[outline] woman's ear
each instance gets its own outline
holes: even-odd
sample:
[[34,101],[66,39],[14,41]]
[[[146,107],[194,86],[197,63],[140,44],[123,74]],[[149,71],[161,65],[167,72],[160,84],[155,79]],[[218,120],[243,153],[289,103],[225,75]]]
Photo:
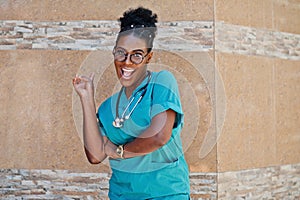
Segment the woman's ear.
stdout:
[[153,54],[152,50],[147,56],[146,64],[148,64],[150,61],[153,55]]

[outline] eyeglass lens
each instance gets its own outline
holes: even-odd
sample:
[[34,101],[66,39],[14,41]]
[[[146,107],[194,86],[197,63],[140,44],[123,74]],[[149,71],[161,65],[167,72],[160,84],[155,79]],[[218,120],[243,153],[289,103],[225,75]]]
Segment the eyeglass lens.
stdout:
[[134,52],[136,53],[130,54],[126,53],[124,50],[120,49],[116,49],[114,52],[114,59],[120,62],[124,62],[127,58],[129,56],[131,62],[135,64],[139,64],[143,61],[144,57],[141,53]]

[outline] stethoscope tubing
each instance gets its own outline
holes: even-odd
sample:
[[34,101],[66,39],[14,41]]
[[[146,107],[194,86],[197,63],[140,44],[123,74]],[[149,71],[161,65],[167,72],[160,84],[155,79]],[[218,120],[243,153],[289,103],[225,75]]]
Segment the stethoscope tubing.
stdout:
[[[124,110],[121,116],[121,118],[119,118],[119,107],[120,99],[121,95],[124,90],[124,87],[122,87],[118,95],[116,105],[116,117],[112,123],[114,127],[118,128],[122,127],[123,124],[125,120],[129,119],[131,115],[144,96],[147,90],[147,87],[151,79],[151,72],[147,71],[148,74],[147,75],[148,79],[146,85],[139,89],[134,96],[133,96],[128,104]],[[125,114],[134,100],[135,99],[135,95],[137,94],[140,93],[140,96],[138,100],[135,104],[131,110],[128,115],[125,115]]]

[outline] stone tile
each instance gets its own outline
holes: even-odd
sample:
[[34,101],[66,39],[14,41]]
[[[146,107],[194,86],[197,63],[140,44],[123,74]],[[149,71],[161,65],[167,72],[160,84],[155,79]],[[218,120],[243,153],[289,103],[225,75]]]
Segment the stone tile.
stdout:
[[226,113],[224,126],[218,144],[218,166],[220,171],[237,170],[271,165],[276,163],[276,134],[274,116],[273,78],[273,63],[272,59],[259,57],[245,56],[217,53],[217,65],[224,83],[226,98]]
[[274,74],[275,83],[274,87],[275,91],[275,96],[276,100],[275,104],[276,114],[275,112],[276,122],[276,129],[277,133],[276,146],[276,151],[277,159],[280,164],[293,163],[299,162],[300,152],[300,111],[299,107],[300,103],[300,70],[299,66],[300,62],[298,61],[276,60],[275,65],[275,76]]
[[248,16],[249,11],[248,10],[249,6],[248,1],[230,0],[216,0],[215,3],[215,20],[219,22],[223,21],[230,24],[242,25],[247,26],[249,25]]
[[216,22],[221,22],[222,21],[226,23],[238,25],[247,26],[258,28],[272,29],[272,0],[261,1],[257,0],[248,1],[226,0],[217,0],[215,5],[216,5],[215,9],[216,13]]
[[[191,199],[283,199],[297,199],[300,195],[299,187],[300,185],[299,169],[300,164],[293,164],[291,165],[285,165],[244,170],[212,173],[190,173]],[[1,176],[0,198],[3,199],[108,199],[107,197],[110,173],[86,173],[81,171],[75,172],[67,170],[34,170],[0,169],[2,178]],[[17,182],[10,177],[15,176],[21,177],[21,180]],[[84,179],[88,182],[81,181],[77,181]]]
[[281,1],[267,0],[263,1],[255,0],[250,1],[224,0],[217,0],[215,5],[216,15],[216,21],[223,21],[227,23],[232,24],[252,27],[259,28],[270,29],[278,31],[293,33],[299,34],[300,30],[300,24],[299,20],[294,19],[299,19],[299,15],[300,5],[298,1]]
[[[257,28],[268,29],[273,29],[273,6],[272,6],[274,1],[272,0],[266,0],[262,1],[258,0],[252,0],[247,2],[249,7],[248,6],[248,10],[245,12],[248,12],[248,20],[249,26]],[[242,3],[245,3],[241,1],[239,1]]]
[[[74,199],[108,199],[107,195],[108,193],[110,173],[101,173],[97,172],[95,173],[75,172],[67,170],[44,170],[40,169],[38,170],[6,170],[0,169],[2,175],[1,180],[2,180],[0,190],[0,198],[3,199]],[[217,195],[217,186],[216,182],[217,178],[217,173],[190,173],[191,185],[191,193],[192,199],[201,198],[216,199]],[[9,177],[13,176],[20,176],[22,173],[21,181],[17,182]]]
[[[299,189],[300,180],[299,173],[299,164],[293,164],[291,165],[284,165],[272,167],[252,169],[236,171],[224,172],[218,174],[218,199],[284,199],[298,199],[300,194]],[[282,169],[289,169],[286,171]]]
[[300,58],[299,53],[300,43],[299,45],[300,36],[296,34],[286,33],[276,31],[272,31],[263,29],[258,29],[250,27],[228,24],[217,22],[215,25],[215,47],[216,51],[220,52],[229,53],[235,53],[245,55],[257,55],[269,57],[275,57],[284,59],[299,60]]
[[283,1],[275,0],[277,1],[273,1],[273,25],[275,30],[285,32],[300,34],[300,20],[298,20],[300,17],[300,6],[299,1],[295,0],[289,1]]
[[74,51],[33,51],[19,50],[17,51],[1,51],[0,55],[2,62],[0,69],[1,84],[0,89],[1,94],[7,94],[0,97],[1,102],[0,107],[1,111],[0,116],[1,121],[0,125],[1,145],[1,154],[6,156],[1,156],[1,168],[58,168],[63,169],[67,168],[78,169],[86,169],[93,170],[97,167],[91,167],[87,162],[82,148],[82,144],[76,131],[72,115],[72,86],[71,81],[88,53],[83,51],[78,52]]
[[[32,161],[39,158],[34,153],[39,151],[36,138],[38,135],[37,131],[34,133],[29,130],[39,129],[38,124],[36,121],[39,115],[37,108],[39,104],[39,99],[35,96],[34,91],[38,91],[39,86],[38,83],[38,79],[40,75],[38,68],[38,64],[41,60],[39,55],[32,59],[32,57],[28,57],[22,53],[19,54],[15,52],[5,51],[1,53],[3,64],[1,68],[1,79],[4,83],[1,87],[1,93],[7,95],[1,95],[2,102],[1,105],[1,113],[3,121],[1,120],[5,125],[1,131],[3,137],[2,141],[4,149],[1,149],[5,159],[1,164],[4,165],[11,163],[10,159],[12,158],[16,159],[21,166],[25,160]],[[24,155],[28,152],[28,156]],[[3,116],[4,113],[8,116]]]

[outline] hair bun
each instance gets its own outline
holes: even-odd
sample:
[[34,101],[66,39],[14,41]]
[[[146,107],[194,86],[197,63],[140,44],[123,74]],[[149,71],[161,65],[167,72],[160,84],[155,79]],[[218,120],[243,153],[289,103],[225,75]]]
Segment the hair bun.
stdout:
[[121,23],[121,32],[124,31],[136,28],[139,28],[156,27],[155,23],[157,22],[157,15],[155,14],[150,10],[142,7],[138,7],[137,9],[130,9],[127,11],[123,13],[123,17],[119,18],[119,20]]

